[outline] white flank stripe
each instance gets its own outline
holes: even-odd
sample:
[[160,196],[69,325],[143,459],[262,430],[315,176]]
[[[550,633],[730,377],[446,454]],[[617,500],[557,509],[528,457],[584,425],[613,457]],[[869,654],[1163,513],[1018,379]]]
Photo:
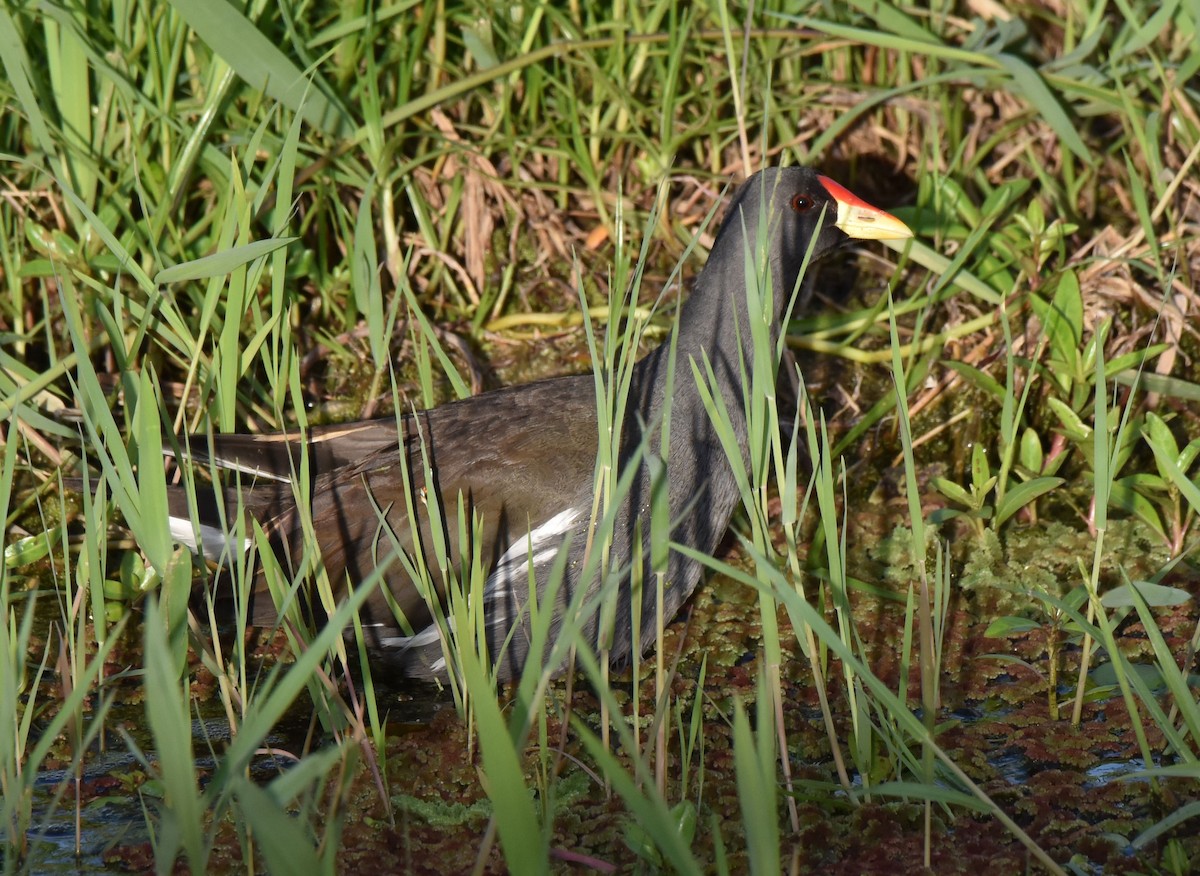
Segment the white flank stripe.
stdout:
[[[190,519],[171,516],[169,520],[169,529],[173,539],[195,553],[199,553],[202,544],[204,555],[207,559],[220,562],[224,558],[228,558],[245,553],[251,545],[251,539],[246,537],[239,548],[233,536],[217,527],[201,524],[195,527]],[[197,541],[197,529],[200,534]]]
[[564,537],[570,532],[579,516],[578,509],[568,508],[529,532],[528,536],[511,544],[501,557],[489,576],[484,589],[485,601],[497,601],[511,596],[513,582],[527,583],[530,560],[535,566],[554,557]]
[[[402,650],[430,645],[441,640],[441,632],[437,624],[431,624],[409,636],[399,635],[395,636],[381,637],[377,640],[380,647]],[[454,629],[454,618],[447,618],[447,622],[452,630]]]
[[[554,557],[564,538],[570,531],[579,517],[579,509],[567,509],[551,518],[508,547],[488,577],[484,590],[486,625],[490,627],[508,622],[508,607],[502,603],[513,595],[512,585],[517,582],[527,583],[529,561],[531,557],[535,566]],[[441,631],[435,623],[430,625],[410,636],[388,636],[377,639],[379,647],[401,650],[428,646],[441,641]],[[444,659],[439,659],[430,665],[430,671],[437,672],[445,669]],[[453,630],[454,623],[451,617],[448,622]]]

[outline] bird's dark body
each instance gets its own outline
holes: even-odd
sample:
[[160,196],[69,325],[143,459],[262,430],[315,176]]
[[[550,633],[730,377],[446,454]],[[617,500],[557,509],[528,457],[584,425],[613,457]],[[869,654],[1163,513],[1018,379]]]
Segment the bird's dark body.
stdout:
[[[366,580],[397,543],[410,554],[415,549],[408,509],[415,500],[425,546],[431,546],[428,489],[437,495],[447,533],[457,534],[459,496],[483,526],[479,547],[485,566],[493,569],[487,606],[490,655],[503,681],[517,675],[529,655],[527,570],[520,561],[535,553],[534,580],[543,588],[561,542],[570,550],[557,600],[559,613],[582,586],[593,592],[598,582],[582,576],[592,510],[598,435],[594,378],[588,374],[550,379],[491,392],[412,415],[311,430],[306,440],[310,471],[310,512],[324,565],[335,588]],[[739,497],[732,467],[698,391],[692,365],[709,361],[744,460],[747,450],[742,371],[752,360],[746,286],[746,256],[765,241],[774,289],[771,337],[774,341],[810,242],[816,258],[849,238],[833,224],[837,203],[810,169],[795,168],[760,172],[736,192],[707,263],[680,314],[676,345],[667,468],[672,541],[710,555],[724,534]],[[610,557],[622,574],[609,653],[616,662],[653,640],[656,594],[650,569],[650,473],[640,450],[658,453],[671,354],[665,343],[635,365],[620,443],[622,466],[639,465],[616,517]],[[216,436],[211,448],[198,438],[191,454],[222,466],[272,475],[278,479],[241,475],[239,486],[224,489],[227,509],[239,490],[245,512],[262,523],[281,559],[298,556],[304,537],[289,475],[298,458],[295,436]],[[432,623],[429,609],[399,562],[389,561],[382,578],[388,591],[371,594],[360,614],[373,662],[404,675],[433,678],[446,673],[439,636],[408,637],[395,618],[393,599],[414,631]],[[693,591],[703,571],[698,563],[673,550],[668,561],[663,605],[669,620]],[[633,630],[629,565],[639,554],[643,560],[642,631]],[[277,610],[259,575],[252,615],[259,623],[271,623]],[[583,625],[589,640],[596,643],[598,611],[593,610]],[[422,477],[426,459],[435,476],[431,486]],[[460,564],[459,545],[452,539],[451,563]],[[797,192],[814,203],[797,210]],[[426,563],[436,571],[439,560],[427,550]],[[406,496],[402,467],[413,493]]]

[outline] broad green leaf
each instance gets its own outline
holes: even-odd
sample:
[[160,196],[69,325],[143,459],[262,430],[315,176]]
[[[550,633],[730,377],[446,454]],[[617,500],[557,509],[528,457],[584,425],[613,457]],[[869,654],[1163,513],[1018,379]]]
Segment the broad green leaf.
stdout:
[[[1156,664],[1140,663],[1125,663],[1124,672],[1131,675],[1135,674],[1139,677],[1141,684],[1153,692],[1160,692],[1166,688],[1166,681],[1162,671]],[[1089,675],[1089,683],[1093,684],[1102,689],[1116,689],[1118,685],[1118,680],[1115,668],[1111,662],[1106,662],[1097,666]]]
[[[267,873],[316,874],[322,871],[317,850],[304,822],[293,817],[286,807],[292,803],[290,799],[279,799],[243,776],[237,776],[231,784],[239,802],[238,819],[253,830],[257,845],[263,856]],[[294,769],[298,770],[310,761],[325,771],[331,770],[336,757],[341,755],[340,749],[331,746],[328,752],[318,752],[307,757]]]
[[[1170,348],[1170,344],[1156,344],[1114,357],[1107,362],[1105,372],[1106,379],[1112,380],[1116,375],[1128,372],[1135,374],[1148,363]],[[1143,374],[1143,378],[1157,377],[1160,375],[1150,374]]]
[[1075,365],[1080,359],[1083,331],[1082,299],[1078,279],[1074,271],[1066,271],[1060,277],[1053,297],[1048,301],[1036,295],[1030,296],[1029,302],[1042,325],[1048,341],[1052,359],[1067,366],[1071,378],[1077,377]]
[[1169,482],[1161,475],[1148,472],[1142,472],[1133,474],[1120,478],[1118,482],[1136,490],[1145,495],[1150,495],[1156,493],[1165,493],[1169,488]]
[[296,66],[277,44],[265,36],[235,5],[224,0],[168,0],[203,41],[230,65],[246,83],[304,117],[312,125],[327,134],[336,136],[349,130],[350,122],[345,110],[333,102],[322,90],[313,88],[309,73]]
[[[1113,53],[1112,60],[1124,59],[1141,52],[1157,39],[1170,26],[1179,6],[1179,0],[1166,0],[1156,7],[1153,3],[1145,8],[1156,11],[1144,23],[1134,29],[1135,22],[1129,18],[1125,19],[1125,33],[1132,31],[1131,37]],[[1126,7],[1125,16],[1129,16],[1129,11]],[[1194,6],[1191,11],[1195,14],[1196,10]]]
[[932,34],[915,18],[904,14],[900,5],[880,0],[851,0],[850,5],[875,22],[881,30],[911,39],[931,43],[937,38]]
[[500,60],[497,54],[492,37],[490,22],[486,19],[480,19],[475,22],[462,28],[462,36],[464,46],[480,70],[484,71],[492,69],[500,64]]
[[1106,608],[1120,608],[1137,606],[1137,601],[1132,591],[1136,590],[1149,607],[1166,607],[1184,604],[1192,599],[1189,593],[1179,588],[1162,585],[1146,581],[1136,581],[1120,585],[1105,593],[1100,600]]

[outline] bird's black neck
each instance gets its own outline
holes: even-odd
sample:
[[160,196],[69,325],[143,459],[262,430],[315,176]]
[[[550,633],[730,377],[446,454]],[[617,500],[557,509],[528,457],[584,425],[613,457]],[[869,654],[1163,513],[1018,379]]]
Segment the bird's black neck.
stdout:
[[[759,335],[766,338],[772,352],[780,336],[782,317],[794,289],[778,263],[765,270],[754,237],[755,222],[746,217],[747,235],[724,233],[681,310],[678,323],[675,357],[670,458],[689,459],[687,447],[703,436],[715,438],[715,431],[696,380],[701,380],[719,397],[736,435],[743,459],[746,455],[746,395],[749,391],[743,378],[751,376],[755,360],[753,320],[766,323]],[[638,394],[649,402],[643,409],[646,423],[660,423],[663,416],[666,376],[669,367],[670,343],[664,343],[639,364],[643,392]],[[668,458],[672,478],[683,475],[683,471]],[[748,281],[757,284],[756,295],[747,290]],[[756,263],[749,275],[746,270],[747,259]],[[701,470],[695,474],[703,479],[711,473]],[[775,374],[756,377],[773,380]],[[710,367],[714,381],[707,378]],[[711,461],[725,465],[725,459]]]
[[[751,376],[755,359],[751,319],[768,320],[765,335],[773,349],[780,335],[780,318],[793,289],[781,287],[778,266],[754,272],[763,279],[761,295],[772,296],[765,312],[747,292],[746,251],[741,233],[720,235],[722,249],[715,249],[680,312],[675,343],[667,468],[674,540],[704,552],[713,551],[739,498],[728,449],[705,404],[700,381],[719,404],[735,438],[742,465],[748,457],[747,392],[743,375]],[[635,370],[631,397],[639,407],[635,424],[627,413],[624,454],[633,454],[639,441],[645,441],[644,453],[660,454],[661,426],[665,418],[667,377],[671,370],[671,344],[669,340],[642,360]],[[696,577],[700,571],[673,553],[672,563],[677,582],[689,591]],[[647,509],[649,482],[643,477],[630,497],[631,519]],[[774,375],[757,374],[758,380],[773,380]],[[647,436],[642,425],[652,428]]]

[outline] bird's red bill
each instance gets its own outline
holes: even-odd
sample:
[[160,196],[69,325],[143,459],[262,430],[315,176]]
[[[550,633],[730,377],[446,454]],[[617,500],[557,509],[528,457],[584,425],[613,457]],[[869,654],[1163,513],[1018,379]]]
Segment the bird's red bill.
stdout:
[[892,215],[869,204],[835,181],[825,176],[818,176],[818,180],[830,196],[837,204],[836,226],[851,238],[874,240],[892,240],[912,237],[912,231],[902,222]]

